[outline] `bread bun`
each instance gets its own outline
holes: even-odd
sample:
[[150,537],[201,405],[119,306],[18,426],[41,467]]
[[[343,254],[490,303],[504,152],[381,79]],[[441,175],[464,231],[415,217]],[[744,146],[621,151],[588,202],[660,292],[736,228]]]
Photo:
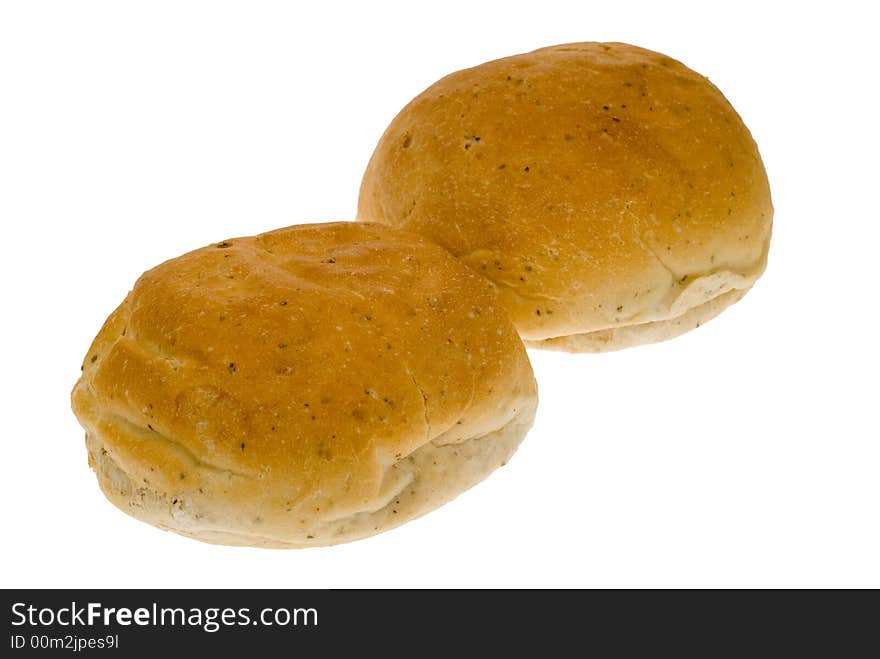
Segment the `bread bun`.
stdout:
[[299,547],[341,543],[387,530],[443,504],[508,461],[531,425],[536,407],[536,387],[524,347],[491,286],[439,247],[418,236],[379,225],[336,223],[298,226],[218,243],[172,259],[145,273],[106,322],[86,355],[82,376],[71,394],[74,412],[85,429],[89,460],[107,497],[124,512],[159,527],[210,543],[271,547]]
[[416,231],[438,243],[494,282],[522,337],[531,345],[575,351],[604,351],[669,338],[700,325],[743,296],[765,269],[773,213],[767,178],[756,145],[743,122],[718,89],[705,78],[667,56],[621,43],[579,43],[551,47],[491,62],[444,77],[409,103],[389,125],[369,163],[360,190],[358,217]]

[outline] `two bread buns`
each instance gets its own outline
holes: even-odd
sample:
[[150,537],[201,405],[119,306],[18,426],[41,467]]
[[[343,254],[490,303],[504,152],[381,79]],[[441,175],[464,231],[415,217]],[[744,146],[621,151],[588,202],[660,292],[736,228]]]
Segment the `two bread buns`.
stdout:
[[534,421],[537,388],[523,344],[572,351],[605,351],[671,338],[705,322],[742,297],[765,269],[773,213],[767,179],[756,145],[734,109],[708,80],[667,56],[623,44],[580,43],[547,48],[454,73],[434,84],[403,109],[383,134],[362,181],[357,223],[302,225],[214,244],[166,262],[144,274],[94,339],[72,396],[74,412],[85,429],[89,461],[105,494],[119,509],[159,527],[211,543],[273,547],[328,546],[382,532],[435,508],[481,480],[510,458]]

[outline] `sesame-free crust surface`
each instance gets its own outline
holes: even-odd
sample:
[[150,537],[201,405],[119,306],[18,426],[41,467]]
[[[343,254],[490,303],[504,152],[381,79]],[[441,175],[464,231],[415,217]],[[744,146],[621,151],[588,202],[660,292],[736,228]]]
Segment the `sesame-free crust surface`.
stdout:
[[523,346],[491,286],[438,247],[416,235],[362,222],[296,226],[252,237],[230,239],[172,259],[145,273],[104,325],[85,358],[82,375],[73,392],[73,409],[86,430],[90,461],[108,498],[126,512],[163,528],[211,542],[283,547],[329,544],[360,538],[395,526],[449,500],[508,460],[530,425],[537,405],[535,384]]
[[443,246],[495,283],[522,336],[536,346],[608,350],[673,336],[690,322],[677,319],[694,307],[715,308],[743,297],[727,293],[748,290],[764,270],[771,229],[772,211],[768,181],[754,140],[733,107],[709,80],[668,56],[626,44],[574,43],[505,58],[451,74],[429,87],[401,111],[382,136],[363,177],[357,216],[419,232]]

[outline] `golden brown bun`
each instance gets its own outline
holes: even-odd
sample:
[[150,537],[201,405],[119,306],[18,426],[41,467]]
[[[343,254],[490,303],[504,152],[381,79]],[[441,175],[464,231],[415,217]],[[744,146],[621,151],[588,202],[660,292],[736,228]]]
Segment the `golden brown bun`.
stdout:
[[73,410],[86,430],[89,460],[107,497],[125,512],[162,528],[214,543],[285,547],[335,544],[382,532],[443,504],[507,461],[532,423],[537,401],[535,383],[524,347],[491,286],[439,247],[418,236],[379,225],[336,223],[297,226],[211,245],[166,262],[145,273],[101,329],[84,362],[83,373],[72,394]]
[[609,350],[671,337],[701,324],[741,297],[765,269],[773,213],[768,182],[756,145],[734,109],[708,80],[665,55],[624,44],[579,43],[551,47],[491,62],[444,77],[408,104],[387,128],[368,165],[360,191],[358,217],[416,231],[440,244],[495,283],[522,337],[531,345],[577,351]]

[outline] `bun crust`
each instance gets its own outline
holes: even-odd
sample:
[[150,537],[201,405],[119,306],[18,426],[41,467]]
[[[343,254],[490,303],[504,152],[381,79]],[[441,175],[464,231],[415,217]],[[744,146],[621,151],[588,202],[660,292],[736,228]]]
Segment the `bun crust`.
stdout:
[[671,337],[707,320],[747,291],[765,269],[773,212],[767,178],[756,144],[734,109],[707,79],[667,56],[625,44],[579,43],[551,47],[486,63],[445,77],[410,102],[390,124],[369,162],[360,191],[358,218],[410,229],[430,238],[494,282],[520,333],[531,345],[577,351],[609,350]]
[[85,430],[90,462],[107,497],[125,512],[159,527],[208,542],[275,547],[297,547],[340,543],[384,531],[441,505],[506,463],[532,424],[537,400],[534,378],[522,343],[490,285],[435,245],[414,234],[359,222],[297,226],[211,245],[166,262],[145,273],[100,330],[84,362],[83,373],[72,394],[73,409]]

